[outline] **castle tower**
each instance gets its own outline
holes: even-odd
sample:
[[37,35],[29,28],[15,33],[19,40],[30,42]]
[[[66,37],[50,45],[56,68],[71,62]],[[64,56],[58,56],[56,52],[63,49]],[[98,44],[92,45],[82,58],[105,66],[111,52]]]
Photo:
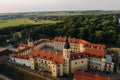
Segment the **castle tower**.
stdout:
[[63,51],[64,63],[63,67],[64,65],[63,69],[64,68],[63,70],[64,74],[69,74],[70,70],[69,72],[70,68],[69,66],[70,66],[69,62],[70,64],[70,45],[68,41],[68,38],[66,38],[66,41],[64,45]]
[[26,41],[28,42],[28,46],[29,46],[33,47],[34,44],[32,39],[30,38]]
[[63,54],[64,58],[70,58],[70,45],[68,41],[68,38],[66,38],[66,42],[65,42],[63,50]]

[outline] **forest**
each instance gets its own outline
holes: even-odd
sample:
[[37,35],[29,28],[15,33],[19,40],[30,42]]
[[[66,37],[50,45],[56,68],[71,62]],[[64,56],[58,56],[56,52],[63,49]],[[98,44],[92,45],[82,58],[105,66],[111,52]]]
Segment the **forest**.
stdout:
[[29,38],[33,40],[33,41],[37,40],[41,38],[47,38],[52,39],[56,36],[60,36],[65,37],[63,36],[79,38],[84,39],[93,43],[100,43],[108,45],[114,45],[119,46],[120,44],[120,25],[119,21],[120,17],[120,14],[100,14],[98,15],[80,15],[62,16],[41,16],[43,17],[37,16],[29,16],[29,19],[32,20],[36,21],[43,20],[48,20],[59,21],[59,22],[52,24],[25,24],[16,26],[12,26],[3,28],[0,28],[0,46],[6,44],[8,39],[15,39],[16,42],[22,42],[26,43],[27,39]]

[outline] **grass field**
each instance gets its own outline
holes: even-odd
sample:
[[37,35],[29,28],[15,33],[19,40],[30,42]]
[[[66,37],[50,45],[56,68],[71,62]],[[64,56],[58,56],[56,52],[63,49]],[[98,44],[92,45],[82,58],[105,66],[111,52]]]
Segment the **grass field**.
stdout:
[[110,47],[112,48],[107,48],[107,50],[109,50],[120,51],[120,48],[118,47]]
[[45,20],[38,21],[36,22],[27,18],[24,18],[20,19],[16,19],[4,20],[0,20],[0,28],[8,27],[12,26],[16,26],[30,24],[51,24],[59,22],[59,21]]

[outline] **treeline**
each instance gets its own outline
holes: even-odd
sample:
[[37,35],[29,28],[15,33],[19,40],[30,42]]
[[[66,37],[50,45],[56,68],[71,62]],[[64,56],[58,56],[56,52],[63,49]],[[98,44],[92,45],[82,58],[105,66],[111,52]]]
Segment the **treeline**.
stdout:
[[62,19],[64,17],[62,16],[43,16],[33,15],[35,16],[30,16],[29,19],[32,20],[37,21],[44,20],[48,20],[57,21]]
[[[29,38],[33,38],[31,39],[36,40],[40,38],[49,38],[51,39],[55,37],[56,36],[66,36],[70,37],[81,38],[89,41],[95,43],[101,43],[105,44],[116,45],[120,44],[120,25],[118,20],[120,17],[120,15],[118,14],[109,14],[107,15],[88,15],[70,16],[65,16],[61,18],[56,18],[62,21],[60,22],[62,23],[51,24],[33,25],[24,25],[13,27],[6,28],[0,29],[0,42],[2,45],[5,39],[5,38],[12,37],[16,38],[19,41],[25,41]],[[8,36],[4,38],[1,38],[5,36]],[[39,16],[38,18],[35,19],[39,19]],[[34,19],[33,17],[32,19]]]

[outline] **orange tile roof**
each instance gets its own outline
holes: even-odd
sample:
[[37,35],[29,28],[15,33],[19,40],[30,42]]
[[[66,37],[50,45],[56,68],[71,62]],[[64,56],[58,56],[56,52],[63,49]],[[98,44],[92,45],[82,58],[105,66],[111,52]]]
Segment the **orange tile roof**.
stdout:
[[87,44],[85,47],[91,48],[89,47],[97,48],[97,47],[105,49],[107,47],[105,45],[101,44],[97,44],[89,43],[91,44]]
[[26,47],[16,52],[17,53],[21,53],[31,48],[32,47],[27,46],[29,47]]
[[83,53],[71,53],[70,55],[70,59],[73,60],[82,58],[86,58],[87,56],[87,54]]
[[[89,42],[82,39],[70,38],[69,36],[68,41],[71,43],[79,43],[83,44],[83,45],[88,47],[91,46],[96,47],[105,48],[106,46],[102,44],[94,44]],[[66,38],[64,37],[55,37],[54,41],[58,41],[65,42]]]
[[114,80],[114,79],[106,77],[93,74],[85,72],[82,72],[77,70],[76,72],[75,70],[74,77],[72,77],[76,80]]
[[81,44],[86,45],[90,43],[91,42],[88,42],[82,39],[81,40],[80,38],[79,43],[83,43]]
[[35,57],[33,58],[38,57],[42,59],[48,60],[53,62],[54,61],[56,63],[62,63],[63,61],[63,54],[58,54],[53,52],[49,52],[42,50],[33,49],[30,54],[30,56]]
[[55,37],[55,41],[58,41],[65,42],[66,38],[62,37]]
[[10,56],[11,58],[15,58],[26,59],[28,60],[29,58],[29,56],[27,55],[15,54],[11,54]]
[[[81,39],[71,38],[69,36],[68,41],[71,43],[81,43],[79,42],[84,43],[90,43],[86,41]],[[54,41],[56,41],[65,42],[66,38],[64,37],[55,37]]]
[[86,53],[92,56],[99,57],[104,57],[105,53],[105,51],[103,50],[91,49],[90,50],[89,48],[85,50],[85,54]]

